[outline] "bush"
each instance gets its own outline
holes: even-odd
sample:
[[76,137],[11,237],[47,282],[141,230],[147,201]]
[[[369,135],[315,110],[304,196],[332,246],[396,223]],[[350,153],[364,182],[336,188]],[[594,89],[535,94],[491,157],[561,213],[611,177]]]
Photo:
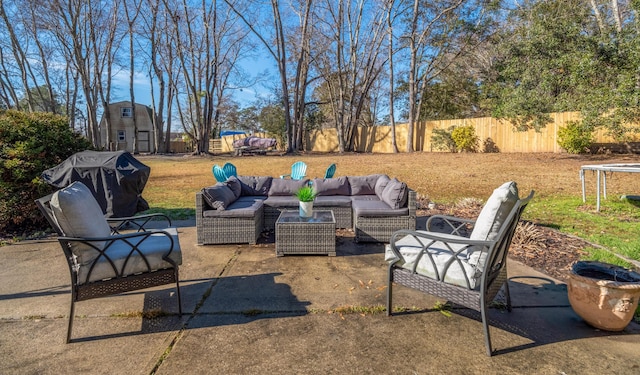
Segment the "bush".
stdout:
[[46,227],[46,222],[35,205],[34,200],[54,190],[44,182],[40,176],[43,171],[57,165],[72,154],[89,148],[90,144],[86,139],[70,130],[68,122],[64,117],[47,113],[38,113],[30,114],[12,110],[0,110],[0,233],[18,233],[28,229],[38,229]]
[[571,121],[573,122],[568,122],[566,126],[559,129],[558,132],[558,144],[569,153],[574,154],[589,153],[589,148],[593,142],[593,135],[591,129],[581,124],[582,123]]
[[436,150],[453,152],[457,152],[456,144],[451,135],[451,134],[455,127],[451,127],[447,129],[434,129],[431,138],[432,147]]
[[479,139],[475,133],[475,128],[470,125],[466,126],[461,126],[455,127],[451,133],[451,136],[455,143],[458,150],[466,152],[476,152],[477,150]]

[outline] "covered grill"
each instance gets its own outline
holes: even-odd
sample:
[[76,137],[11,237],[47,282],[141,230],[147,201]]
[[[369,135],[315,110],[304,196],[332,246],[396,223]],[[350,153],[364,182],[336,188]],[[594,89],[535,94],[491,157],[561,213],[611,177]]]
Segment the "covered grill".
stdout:
[[63,188],[76,181],[84,183],[92,192],[107,217],[126,217],[149,208],[148,204],[141,195],[150,174],[150,168],[136,159],[129,152],[123,151],[112,152],[90,151],[83,151],[73,155],[57,166],[43,172],[42,177],[48,184],[58,188]]

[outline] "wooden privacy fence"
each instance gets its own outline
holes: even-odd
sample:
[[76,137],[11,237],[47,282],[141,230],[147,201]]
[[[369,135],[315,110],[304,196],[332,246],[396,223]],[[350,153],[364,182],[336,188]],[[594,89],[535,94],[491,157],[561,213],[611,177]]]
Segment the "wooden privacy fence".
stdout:
[[[534,130],[519,132],[510,122],[489,117],[466,119],[431,121],[418,123],[414,129],[414,146],[416,151],[433,152],[437,151],[431,141],[434,129],[447,129],[453,126],[473,126],[479,139],[479,151],[484,151],[484,142],[491,142],[497,152],[511,153],[516,152],[528,153],[543,152],[550,152],[557,153],[563,151],[557,142],[558,130],[563,127],[569,122],[579,120],[581,115],[577,112],[551,113],[552,122],[538,132]],[[391,126],[375,126],[373,127],[358,127],[355,142],[355,150],[358,152],[393,153]],[[322,129],[308,132],[306,136],[306,150],[314,152],[338,152],[338,141],[335,129]],[[395,128],[397,146],[400,152],[405,152],[408,129],[407,124],[398,124]],[[601,145],[615,143],[611,137],[606,136],[606,130],[598,130],[594,135],[596,145]],[[231,144],[238,136],[222,136],[221,145],[218,152],[229,152],[233,151]],[[254,134],[266,138],[267,134]],[[279,149],[284,146],[278,143]],[[638,142],[640,138],[631,141]]]

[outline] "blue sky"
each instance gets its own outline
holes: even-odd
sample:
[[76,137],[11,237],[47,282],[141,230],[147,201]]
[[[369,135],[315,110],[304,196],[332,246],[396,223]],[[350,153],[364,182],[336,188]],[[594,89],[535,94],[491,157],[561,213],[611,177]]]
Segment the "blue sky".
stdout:
[[[259,96],[267,96],[269,92],[268,88],[264,87],[264,84],[259,83],[251,87],[233,90],[233,95],[235,99],[242,107],[250,105]],[[134,92],[136,104],[137,103],[151,106],[150,82],[147,73],[137,72],[134,76]],[[114,91],[111,96],[113,102],[130,100],[129,87],[129,71],[123,70],[114,76]],[[274,75],[276,70],[272,61],[267,58],[261,58],[257,62],[253,60],[242,63],[243,69],[253,76],[267,70],[271,76],[277,79]]]

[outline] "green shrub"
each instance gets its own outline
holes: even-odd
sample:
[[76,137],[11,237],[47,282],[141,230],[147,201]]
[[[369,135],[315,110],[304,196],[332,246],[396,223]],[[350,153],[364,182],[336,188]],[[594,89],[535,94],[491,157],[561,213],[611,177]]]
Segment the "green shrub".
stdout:
[[456,144],[451,135],[451,134],[455,127],[450,127],[447,129],[434,129],[431,138],[432,148],[436,150],[442,151],[457,152]]
[[589,148],[593,142],[593,134],[591,129],[577,122],[571,121],[573,122],[568,122],[566,126],[559,129],[558,132],[558,144],[569,153],[574,154],[589,153]]
[[464,152],[476,152],[477,150],[479,139],[476,135],[474,126],[469,125],[467,126],[459,126],[454,128],[451,133],[451,137],[455,143],[457,149]]
[[58,164],[74,153],[88,149],[91,145],[86,139],[70,130],[68,122],[64,117],[47,113],[36,113],[32,114],[11,110],[0,110],[0,233],[17,233],[29,229],[39,229],[46,227],[44,219],[35,204],[34,200],[53,191],[40,177],[43,171]]

